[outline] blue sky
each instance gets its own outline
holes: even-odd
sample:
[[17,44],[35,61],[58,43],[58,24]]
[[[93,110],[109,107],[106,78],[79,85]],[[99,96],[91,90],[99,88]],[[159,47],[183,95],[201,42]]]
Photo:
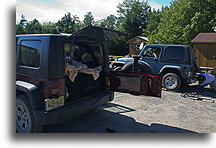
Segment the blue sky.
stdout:
[[170,2],[173,0],[150,0],[148,1],[153,1],[161,5],[168,6],[170,6]]
[[[170,5],[170,3],[172,0],[148,0],[149,2],[154,2],[160,4],[160,5],[169,6]],[[49,2],[49,3],[55,3],[56,2],[56,0],[33,0],[33,1]],[[23,1],[28,1],[28,0],[23,0]],[[30,1],[30,0],[29,1]]]
[[[23,13],[24,17],[25,15],[27,20],[32,20],[35,18],[39,20],[40,22],[47,21],[52,21],[54,22],[58,20],[64,16],[67,12],[71,12],[72,15],[76,15],[82,20],[84,15],[88,12],[92,12],[95,19],[95,20],[99,20],[102,19],[111,14],[117,15],[117,7],[116,7],[120,2],[121,4],[123,0],[17,0],[16,3],[16,22],[19,22],[20,18]],[[151,7],[157,9],[161,9],[162,6],[170,6],[170,2],[173,0],[148,0],[149,3]]]
[[[152,1],[162,5],[169,5],[172,0],[148,0],[148,1]],[[33,0],[33,1],[42,1],[42,2],[49,2],[52,3],[52,2],[56,2],[56,0]],[[28,1],[28,0],[23,0],[23,1]],[[30,1],[30,0],[29,1]]]
[[[169,5],[172,0],[147,0],[151,2],[155,2],[162,5]],[[32,1],[37,1],[46,2],[53,3],[57,1],[55,0],[33,0]],[[23,1],[31,1],[31,0],[22,0]]]

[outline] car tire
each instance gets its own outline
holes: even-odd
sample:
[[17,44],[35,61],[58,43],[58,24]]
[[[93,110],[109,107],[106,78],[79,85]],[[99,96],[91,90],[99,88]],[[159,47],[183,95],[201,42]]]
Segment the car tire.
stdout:
[[[148,74],[152,74],[152,71],[150,65],[144,62],[138,61],[139,72],[142,72]],[[133,66],[133,61],[131,62],[129,62],[122,67],[121,71],[126,72],[132,72]]]
[[20,95],[16,97],[16,131],[19,133],[37,133],[42,131],[43,127],[43,125],[35,121],[35,119],[31,110],[31,108],[30,104],[26,95]]
[[168,73],[164,75],[162,79],[162,86],[167,89],[170,90],[178,90],[180,88],[181,84],[181,80],[179,76],[177,74],[173,73]]

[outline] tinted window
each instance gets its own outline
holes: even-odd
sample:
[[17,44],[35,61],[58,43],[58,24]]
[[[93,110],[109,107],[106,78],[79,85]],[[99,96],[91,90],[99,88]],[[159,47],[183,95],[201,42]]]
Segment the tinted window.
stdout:
[[157,47],[146,47],[144,52],[143,53],[143,57],[149,57],[158,58],[160,56],[161,48]]
[[20,54],[19,61],[19,65],[33,67],[38,68],[40,65],[40,56],[42,45],[41,41],[21,41]]
[[163,59],[165,60],[174,61],[184,61],[186,58],[186,52],[184,48],[182,47],[167,47],[163,55]]

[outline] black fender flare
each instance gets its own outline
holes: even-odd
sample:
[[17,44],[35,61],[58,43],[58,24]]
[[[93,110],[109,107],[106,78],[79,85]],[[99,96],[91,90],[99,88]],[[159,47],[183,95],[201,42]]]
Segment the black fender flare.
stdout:
[[42,109],[43,107],[43,100],[40,94],[40,89],[39,91],[38,87],[33,84],[27,82],[21,81],[16,81],[16,90],[23,92],[26,94],[29,100],[29,102],[31,106],[32,109]]
[[181,67],[179,66],[173,66],[167,65],[163,67],[162,67],[160,71],[160,74],[163,74],[161,75],[172,72],[173,73],[177,74],[180,78],[184,77],[184,75],[181,70]]

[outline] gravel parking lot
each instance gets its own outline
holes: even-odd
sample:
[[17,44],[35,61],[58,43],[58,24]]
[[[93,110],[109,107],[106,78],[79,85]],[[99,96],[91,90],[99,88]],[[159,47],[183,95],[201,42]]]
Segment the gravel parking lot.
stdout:
[[[162,97],[160,98],[143,96],[138,96],[122,93],[115,93],[115,98],[112,102],[105,105],[101,106],[90,112],[69,122],[64,124],[60,124],[45,126],[43,132],[46,133],[186,133],[212,133],[216,132],[216,117],[215,102],[211,102],[215,100],[215,93],[211,92],[208,88],[198,88],[195,86],[185,86],[185,88],[180,90],[179,92],[165,91],[162,92]],[[180,94],[187,93],[195,92],[205,97],[211,97],[211,100],[195,100],[188,98],[184,98]]]

